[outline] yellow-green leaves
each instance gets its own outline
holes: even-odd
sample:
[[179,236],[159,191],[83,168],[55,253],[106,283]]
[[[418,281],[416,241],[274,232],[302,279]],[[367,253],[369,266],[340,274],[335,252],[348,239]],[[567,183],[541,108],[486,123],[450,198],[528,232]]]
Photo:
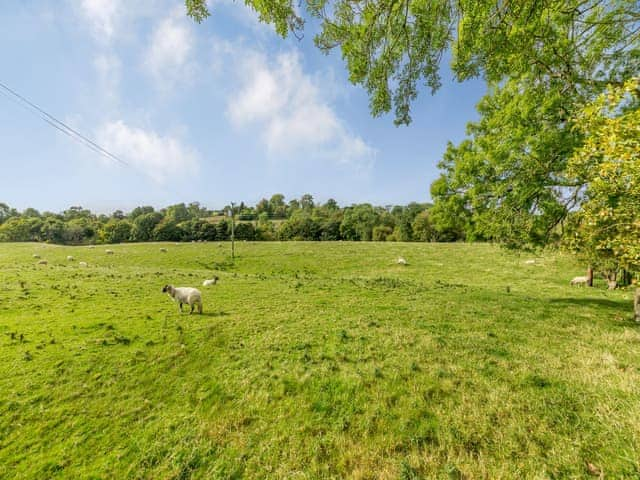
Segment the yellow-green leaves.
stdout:
[[574,154],[569,163],[569,173],[585,182],[586,188],[584,199],[580,211],[575,214],[570,245],[575,250],[597,262],[605,261],[630,270],[640,266],[640,78],[634,78],[616,87],[611,87],[582,109],[576,117],[576,127],[585,137],[585,142]]

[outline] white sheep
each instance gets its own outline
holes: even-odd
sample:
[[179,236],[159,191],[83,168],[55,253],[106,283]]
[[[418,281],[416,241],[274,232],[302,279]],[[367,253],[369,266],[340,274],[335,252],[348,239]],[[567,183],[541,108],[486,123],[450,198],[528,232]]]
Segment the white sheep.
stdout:
[[38,254],[34,254],[31,256],[35,259],[39,259],[42,257]]
[[105,253],[110,255],[115,253],[114,252],[114,251],[110,249],[106,249],[105,252]]
[[198,313],[202,315],[202,303],[201,292],[197,289],[189,287],[174,287],[171,285],[165,285],[162,290],[163,293],[167,293],[174,301],[178,302],[180,312],[182,312],[182,304],[188,304],[191,308],[190,314],[192,314],[194,310],[194,306],[198,306]]
[[589,280],[587,276],[577,276],[579,277],[575,277],[570,281],[570,285],[583,285],[583,286],[587,285],[588,281]]
[[40,261],[36,263],[39,265],[46,265],[48,264],[47,260],[40,260]]
[[69,255],[65,258],[67,258],[67,261],[74,261],[74,257],[70,255]]
[[88,248],[90,249],[94,249],[95,247],[95,245],[89,245]]
[[396,262],[397,264],[402,265],[407,265],[407,261],[403,257],[399,257]]
[[160,250],[159,248],[160,252],[166,253],[168,250],[165,248],[160,248]]
[[537,262],[533,259],[530,259],[523,262],[527,265],[532,265],[536,263]]
[[81,261],[78,263],[79,267],[86,267],[88,266],[87,262]]
[[217,282],[219,277],[215,276],[211,279],[208,279],[204,280],[202,285],[205,286],[215,285]]

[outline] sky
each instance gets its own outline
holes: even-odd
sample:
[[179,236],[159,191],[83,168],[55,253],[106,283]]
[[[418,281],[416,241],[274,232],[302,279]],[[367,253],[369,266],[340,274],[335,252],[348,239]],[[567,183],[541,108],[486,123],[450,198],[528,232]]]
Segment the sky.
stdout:
[[464,139],[466,123],[478,118],[474,107],[487,89],[482,79],[457,83],[445,62],[442,69],[443,87],[434,95],[425,87],[412,107],[412,125],[395,127],[392,114],[372,118],[366,91],[351,84],[339,51],[324,55],[312,44],[316,25],[308,22],[302,39],[279,37],[240,1],[212,0],[212,16],[199,25],[186,16],[182,0],[13,0],[3,4],[0,27],[0,81],[118,157],[124,164],[100,155],[57,130],[6,94],[0,94],[0,201],[22,210],[28,207],[57,212],[78,205],[102,213],[144,205],[159,207],[196,201],[214,210],[235,201],[251,204],[280,192],[289,200],[309,192],[318,203],[334,197],[341,205],[366,202],[383,205],[430,201],[429,186],[438,176],[437,165],[448,143]]

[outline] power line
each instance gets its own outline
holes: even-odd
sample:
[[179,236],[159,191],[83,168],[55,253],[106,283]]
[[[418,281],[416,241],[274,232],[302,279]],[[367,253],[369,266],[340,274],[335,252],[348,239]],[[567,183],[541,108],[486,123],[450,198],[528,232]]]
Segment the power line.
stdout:
[[50,114],[40,107],[1,82],[0,81],[1,94],[19,104],[54,128],[70,137],[96,153],[115,161],[125,166],[130,166],[129,164],[114,154],[110,152],[57,118]]

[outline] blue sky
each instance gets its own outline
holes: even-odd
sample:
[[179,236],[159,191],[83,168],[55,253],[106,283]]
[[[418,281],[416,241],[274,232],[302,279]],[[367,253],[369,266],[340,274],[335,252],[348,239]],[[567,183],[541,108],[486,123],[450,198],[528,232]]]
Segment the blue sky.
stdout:
[[314,25],[307,25],[303,40],[279,38],[241,2],[222,0],[212,2],[213,16],[199,25],[186,17],[182,0],[28,0],[7,2],[0,17],[0,81],[126,161],[126,167],[98,155],[54,129],[5,95],[0,95],[0,201],[20,209],[31,206],[41,210],[59,211],[75,204],[103,212],[149,205],[160,207],[180,202],[198,201],[210,208],[219,208],[232,201],[254,203],[277,192],[290,199],[310,192],[318,202],[334,198],[342,205],[363,202],[385,205],[429,200],[429,184],[439,175],[436,166],[449,140],[456,142],[464,137],[466,123],[476,118],[475,105],[486,90],[482,80],[459,83],[451,78],[446,64],[443,69],[443,87],[433,96],[424,88],[413,108],[413,123],[407,127],[394,127],[392,115],[371,118],[367,95],[361,88],[350,84],[338,51],[326,56],[313,46]]

